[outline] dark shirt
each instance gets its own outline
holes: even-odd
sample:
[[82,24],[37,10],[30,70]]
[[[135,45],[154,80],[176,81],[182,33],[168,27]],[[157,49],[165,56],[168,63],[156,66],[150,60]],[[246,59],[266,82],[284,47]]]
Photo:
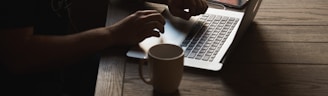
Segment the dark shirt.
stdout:
[[[13,28],[30,27],[34,27],[34,34],[51,35],[64,35],[68,33],[68,23],[69,19],[68,14],[68,8],[70,4],[68,0],[4,0],[6,1],[1,1],[0,6],[0,12],[2,13],[0,16],[0,29],[9,29]],[[0,69],[5,69],[1,68],[3,64],[0,64]]]
[[[51,35],[64,35],[68,33],[68,26],[69,20],[67,11],[69,6],[68,0],[3,0],[0,4],[0,13],[1,11],[0,20],[0,29],[9,29],[27,27],[34,27],[34,34]],[[48,79],[55,81],[59,78],[54,78],[54,75],[58,75],[58,73],[44,73],[29,75],[11,75],[1,63],[1,57],[0,62],[0,74],[1,78],[0,82],[0,86],[6,88],[6,91],[1,88],[0,94],[3,94],[4,96],[14,96],[18,95],[23,94],[22,96],[28,96],[31,94],[35,94],[36,88],[33,86],[40,87],[36,84],[40,81],[44,81]],[[11,95],[4,95],[5,93],[10,93]],[[13,91],[15,92],[10,92]]]
[[1,6],[0,10],[2,14],[0,18],[0,28],[3,29],[14,28],[25,27],[34,26],[34,30],[35,30],[34,34],[56,35],[60,35],[67,34],[68,24],[68,16],[67,9],[69,6],[68,0],[4,0],[6,1],[1,1],[0,7]]

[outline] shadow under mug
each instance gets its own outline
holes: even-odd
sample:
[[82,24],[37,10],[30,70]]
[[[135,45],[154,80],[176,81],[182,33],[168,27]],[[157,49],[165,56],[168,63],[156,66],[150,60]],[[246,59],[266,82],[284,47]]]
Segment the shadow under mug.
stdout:
[[[178,46],[170,44],[159,44],[150,48],[148,54],[148,59],[143,61],[139,65],[139,75],[140,77],[145,83],[153,86],[154,91],[161,93],[167,94],[176,92],[180,84],[182,77],[183,73],[184,61],[184,52],[182,48]],[[143,75],[143,68],[142,68],[145,61],[148,63],[149,70],[150,80],[146,80]]]

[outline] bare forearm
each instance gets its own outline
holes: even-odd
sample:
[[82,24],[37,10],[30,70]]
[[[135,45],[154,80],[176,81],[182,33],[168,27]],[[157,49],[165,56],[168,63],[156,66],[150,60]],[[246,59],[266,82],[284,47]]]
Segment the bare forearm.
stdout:
[[[103,49],[109,46],[109,42],[106,41],[111,38],[107,38],[108,36],[108,32],[104,31],[102,31],[106,29],[94,29],[88,31],[71,35],[63,36],[47,36],[37,35],[30,39],[30,44],[27,45],[33,49],[31,50],[38,49],[43,50],[43,51],[48,52],[52,52],[54,53],[49,56],[53,55],[56,56],[70,55],[74,55],[81,56],[82,55],[94,53]],[[57,51],[58,52],[53,52],[53,51]]]
[[22,42],[15,42],[16,44],[8,47],[6,54],[6,62],[9,67],[12,71],[17,72],[24,72],[39,71],[52,69],[61,67],[73,64],[83,59],[87,56],[91,55],[104,49],[110,45],[108,41],[109,41],[107,37],[109,32],[103,31],[106,30],[101,28],[99,29],[95,29],[80,33],[71,35],[63,36],[54,36],[34,35]]
[[71,35],[61,36],[49,36],[35,35],[33,34],[34,30],[32,26],[24,28],[19,28],[7,30],[0,30],[0,57],[6,57],[5,64],[16,70],[29,71],[35,69],[46,69],[64,66],[73,62],[81,60],[85,56],[98,52],[106,48],[113,46],[135,46],[146,38],[153,36],[159,37],[161,35],[157,32],[154,32],[153,29],[156,28],[160,30],[160,32],[164,32],[164,28],[165,20],[163,16],[155,10],[144,10],[142,11],[138,11],[128,16],[116,23],[110,26],[106,27],[98,28],[75,34]]

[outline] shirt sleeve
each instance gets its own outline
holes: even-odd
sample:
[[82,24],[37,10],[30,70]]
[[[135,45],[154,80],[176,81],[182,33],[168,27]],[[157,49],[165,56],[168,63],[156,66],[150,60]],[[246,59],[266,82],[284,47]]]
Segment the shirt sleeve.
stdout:
[[5,1],[1,1],[0,6],[1,15],[0,16],[0,29],[4,29],[21,27],[34,26],[35,16],[36,11],[35,13],[36,4],[35,0],[3,0]]

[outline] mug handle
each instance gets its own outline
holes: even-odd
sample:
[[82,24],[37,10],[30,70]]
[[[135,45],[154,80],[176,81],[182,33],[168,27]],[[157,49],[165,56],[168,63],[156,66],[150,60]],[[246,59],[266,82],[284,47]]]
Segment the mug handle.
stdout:
[[143,82],[145,82],[147,84],[152,85],[152,78],[149,79],[151,80],[146,80],[143,75],[143,64],[147,63],[147,59],[145,60],[140,60],[139,67],[139,75]]

